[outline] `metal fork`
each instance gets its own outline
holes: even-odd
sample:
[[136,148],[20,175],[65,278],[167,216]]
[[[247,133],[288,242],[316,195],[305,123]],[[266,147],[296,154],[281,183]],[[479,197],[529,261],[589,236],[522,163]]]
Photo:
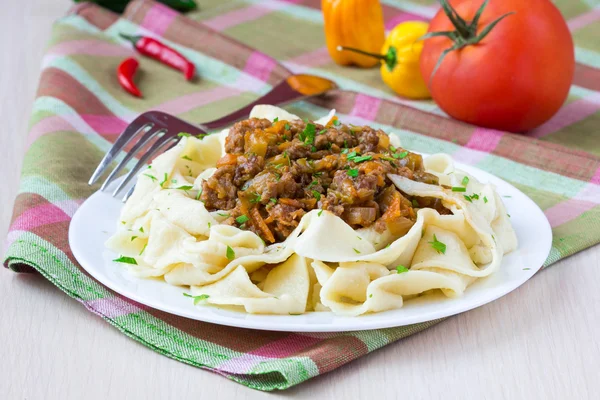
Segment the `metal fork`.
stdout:
[[[92,185],[105,173],[112,162],[127,145],[135,138],[140,138],[132,148],[110,173],[99,190],[105,190],[116,178],[118,174],[133,157],[152,140],[157,138],[148,151],[140,156],[139,160],[118,185],[112,194],[115,198],[119,193],[151,158],[162,150],[173,148],[181,138],[177,134],[184,132],[194,135],[205,134],[210,130],[226,126],[247,116],[254,106],[260,104],[280,105],[305,98],[322,94],[329,90],[337,88],[335,83],[327,79],[311,75],[297,74],[289,77],[277,85],[269,92],[250,104],[236,111],[218,119],[198,125],[194,125],[168,114],[158,111],[145,112],[132,121],[118,138],[103,158],[89,180],[88,184]],[[133,191],[133,186],[124,196],[123,201],[127,200]]]

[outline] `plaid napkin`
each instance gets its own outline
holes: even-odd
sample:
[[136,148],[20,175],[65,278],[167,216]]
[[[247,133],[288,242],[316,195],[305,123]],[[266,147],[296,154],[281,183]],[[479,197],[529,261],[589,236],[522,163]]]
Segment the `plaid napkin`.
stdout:
[[[105,152],[127,124],[140,112],[152,109],[173,113],[190,121],[205,121],[226,114],[267,92],[271,86],[293,71],[304,71],[332,77],[346,89],[314,101],[294,103],[287,109],[303,116],[318,116],[335,107],[345,122],[373,125],[398,134],[408,148],[431,153],[445,152],[507,180],[529,195],[545,212],[554,230],[553,248],[544,266],[600,242],[600,112],[600,46],[594,36],[600,26],[600,9],[590,9],[589,1],[558,0],[576,39],[578,64],[570,98],[555,118],[526,136],[478,128],[446,118],[432,102],[410,102],[395,97],[381,84],[377,70],[360,70],[338,67],[329,60],[323,43],[322,20],[316,0],[239,1],[224,4],[216,0],[201,3],[203,12],[184,17],[152,1],[135,0],[121,18],[92,4],[81,4],[55,24],[43,64],[40,83],[30,123],[29,144],[9,235],[5,266],[17,272],[37,270],[59,288],[130,337],[160,353],[198,367],[209,369],[247,386],[261,390],[285,389],[331,370],[372,351],[434,325],[437,321],[390,329],[337,333],[280,333],[231,328],[178,317],[140,305],[113,292],[93,280],[78,265],[69,248],[67,237],[69,221],[77,207],[99,187],[88,187],[87,180]],[[119,87],[115,75],[116,66],[124,58],[135,54],[128,44],[118,39],[118,32],[147,34],[162,38],[196,63],[200,79],[187,83],[179,73],[140,56],[142,73],[139,84],[145,99],[132,98]],[[434,13],[434,0],[384,5],[388,28],[406,19],[425,19]]]

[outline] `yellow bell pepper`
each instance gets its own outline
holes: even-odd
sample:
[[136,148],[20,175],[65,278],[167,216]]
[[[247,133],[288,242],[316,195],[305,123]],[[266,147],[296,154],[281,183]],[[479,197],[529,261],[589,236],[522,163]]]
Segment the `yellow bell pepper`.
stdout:
[[336,51],[338,46],[359,48],[369,52],[379,52],[385,40],[385,29],[382,8],[379,0],[322,0],[322,6],[327,47],[330,55],[337,64],[344,65],[354,65],[364,68],[368,68],[377,65],[377,60],[371,57],[356,53]]
[[378,59],[381,63],[381,75],[384,82],[396,93],[401,96],[413,99],[424,99],[432,97],[420,72],[419,60],[423,47],[423,41],[417,40],[427,33],[428,24],[420,21],[410,21],[401,23],[390,32],[379,54],[368,52],[361,49],[341,46],[337,50],[344,50]]

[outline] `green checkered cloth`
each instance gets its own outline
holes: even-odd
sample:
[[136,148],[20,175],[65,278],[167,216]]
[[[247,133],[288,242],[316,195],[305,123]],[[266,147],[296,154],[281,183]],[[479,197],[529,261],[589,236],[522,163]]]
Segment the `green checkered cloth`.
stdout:
[[[340,68],[329,59],[325,46],[319,0],[203,1],[199,11],[185,17],[153,1],[135,0],[121,17],[91,4],[80,4],[53,26],[30,123],[29,144],[9,235],[5,266],[17,272],[36,271],[125,334],[160,353],[195,366],[209,369],[247,386],[261,390],[284,389],[331,370],[372,351],[434,325],[437,321],[396,328],[342,333],[290,333],[258,331],[214,325],[172,315],[137,304],[103,287],[80,268],[68,245],[67,232],[72,214],[98,187],[88,187],[87,180],[102,157],[127,124],[139,113],[151,109],[172,113],[190,121],[208,121],[232,111],[261,96],[292,72],[312,73],[334,79],[344,89],[308,102],[299,102],[287,107],[291,112],[308,117],[323,116],[330,108],[336,108],[345,122],[371,125],[398,134],[407,148],[429,153],[444,152],[507,180],[531,197],[545,212],[553,228],[553,246],[546,265],[600,242],[600,93],[600,8],[585,0],[556,0],[567,20],[576,42],[577,69],[568,101],[553,119],[525,136],[478,128],[449,119],[430,101],[401,100],[382,84],[377,69]],[[114,71],[123,58],[136,55],[126,42],[118,39],[118,33],[155,35],[179,50],[197,65],[199,78],[190,84],[179,73],[147,58],[139,58],[144,75],[139,83],[144,99],[133,98],[120,88]],[[383,2],[387,28],[405,20],[427,20],[437,11],[434,0]]]

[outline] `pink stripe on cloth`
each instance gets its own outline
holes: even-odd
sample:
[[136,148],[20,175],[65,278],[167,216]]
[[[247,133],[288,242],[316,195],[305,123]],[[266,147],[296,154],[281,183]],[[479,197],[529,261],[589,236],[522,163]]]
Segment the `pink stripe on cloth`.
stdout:
[[572,102],[562,107],[555,116],[541,126],[531,131],[528,136],[540,138],[556,132],[568,126],[583,120],[589,116],[594,114],[600,110],[600,95],[593,95],[588,98],[583,98]]
[[27,210],[16,219],[12,224],[9,230],[31,230],[42,225],[46,225],[54,223],[68,221],[71,217],[58,207],[53,204],[43,204]]
[[63,131],[79,131],[75,128],[61,116],[55,115],[43,119],[37,122],[30,130],[27,141],[27,148],[38,139],[42,136],[52,132]]
[[251,371],[254,367],[262,362],[270,361],[270,358],[255,355],[246,353],[239,357],[233,358],[226,361],[222,364],[217,366],[217,370],[224,372],[238,374],[242,374]]
[[270,343],[249,353],[251,354],[273,358],[280,358],[289,356],[303,349],[320,342],[322,340],[312,337],[310,337],[297,334],[290,334],[290,335],[282,339]]
[[287,62],[308,67],[315,67],[325,65],[333,62],[329,54],[327,47],[322,47],[320,48],[300,55],[285,61]]
[[481,151],[488,152],[492,152],[496,147],[504,135],[504,132],[499,131],[491,129],[482,128],[478,127],[471,136],[465,147]]
[[378,98],[373,97],[362,94],[358,94],[355,99],[355,103],[353,109],[351,110],[350,115],[362,118],[371,121],[375,121],[382,100]]
[[152,109],[174,114],[180,114],[209,103],[213,102],[241,94],[241,91],[230,87],[222,86],[224,87],[218,87],[205,91],[188,94],[168,101],[152,108]]
[[53,46],[47,51],[46,56],[50,54],[57,56],[63,56],[77,54],[87,55],[106,56],[124,57],[132,55],[133,53],[131,49],[114,44],[105,42],[100,40],[74,40],[70,41],[62,42]]
[[401,12],[394,16],[385,23],[385,29],[388,30],[392,29],[397,25],[403,22],[410,21],[427,21],[428,19],[421,15],[414,14],[407,12]]
[[146,14],[141,24],[142,27],[158,35],[163,36],[166,31],[175,18],[179,15],[176,11],[166,6],[159,3],[155,3]]
[[597,185],[600,185],[600,167],[599,167],[591,179],[590,182]]
[[118,134],[122,133],[129,123],[125,121],[120,118],[113,116],[98,115],[82,114],[81,117],[94,131],[100,134]]
[[243,71],[248,74],[253,76],[265,82],[267,81],[271,73],[277,65],[277,63],[274,59],[270,57],[265,54],[258,51],[254,51],[250,56],[247,61]]
[[570,199],[555,205],[544,212],[550,223],[553,228],[575,219],[583,213],[593,208],[597,205],[596,203],[574,198],[575,199]]
[[93,312],[109,318],[113,318],[142,311],[144,308],[131,303],[116,297],[111,298],[105,298],[87,301],[83,302],[84,306]]
[[207,20],[202,21],[202,23],[217,31],[222,31],[234,26],[257,19],[278,9],[285,7],[285,4],[278,4],[275,2],[270,2],[266,1],[262,4],[255,4],[239,9],[231,11]]
[[597,8],[585,13],[577,16],[569,20],[567,23],[568,26],[571,31],[574,31],[584,27],[596,21],[600,20],[600,8]]

